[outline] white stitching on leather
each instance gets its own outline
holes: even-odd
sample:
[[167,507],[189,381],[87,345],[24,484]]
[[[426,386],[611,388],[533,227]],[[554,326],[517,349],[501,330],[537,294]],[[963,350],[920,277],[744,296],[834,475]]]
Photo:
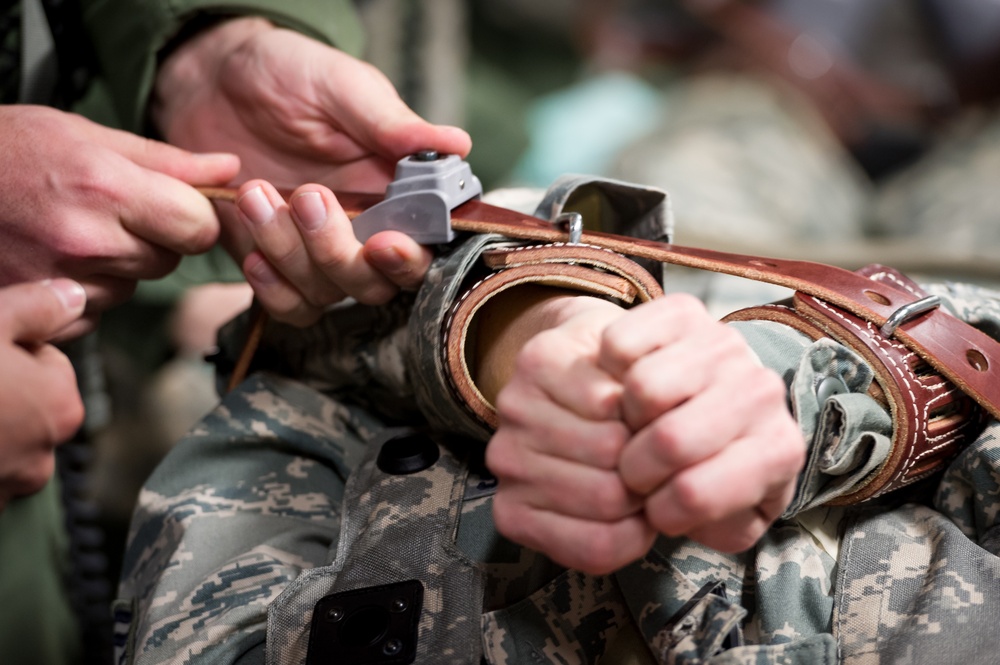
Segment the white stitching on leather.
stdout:
[[[902,344],[888,341],[880,334],[875,333],[873,324],[866,321],[864,329],[854,321],[847,319],[843,314],[819,299],[814,299],[815,303],[855,329],[861,334],[865,334],[880,348],[886,343],[906,349]],[[916,403],[917,399],[906,374],[898,365],[894,359],[886,355],[883,359],[888,359],[894,371],[898,374],[910,396],[912,403]],[[914,423],[911,429],[911,435],[905,444],[910,452],[914,449],[917,438],[921,419],[914,413]],[[901,468],[897,470],[890,482],[894,482],[904,477],[908,469],[913,465],[914,459],[908,458],[907,463]],[[922,418],[924,424],[922,435],[927,436],[926,427],[929,403],[924,403]],[[913,354],[907,349],[908,354]]]

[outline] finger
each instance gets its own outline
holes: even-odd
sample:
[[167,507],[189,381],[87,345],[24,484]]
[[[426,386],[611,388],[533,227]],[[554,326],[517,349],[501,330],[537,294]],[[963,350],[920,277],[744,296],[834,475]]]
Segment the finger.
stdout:
[[[790,418],[784,406],[784,384],[773,372],[759,367],[750,367],[740,372],[733,370],[724,381],[713,383],[684,403],[666,412],[636,433],[621,455],[619,470],[628,487],[639,494],[647,494],[678,472],[713,456],[746,434],[762,427],[758,420]],[[724,412],[720,414],[720,405],[724,405]]]
[[[95,225],[90,247],[91,253],[89,257],[78,259],[74,265],[74,276],[83,275],[132,282],[161,278],[172,272],[182,259],[180,254],[132,234],[125,226],[97,228]],[[80,277],[89,291],[88,277]],[[121,300],[117,300],[114,304],[120,304]],[[94,306],[99,303],[95,299]]]
[[105,274],[93,274],[79,280],[80,284],[84,287],[87,298],[87,304],[85,312],[88,315],[97,315],[130,299],[137,288],[137,280],[133,278],[117,277]]
[[709,524],[717,523],[739,513],[760,507],[759,516],[768,523],[777,517],[792,498],[798,471],[804,459],[804,444],[793,439],[784,442],[782,437],[756,436],[738,441],[704,462],[681,471],[651,495],[646,502],[646,517],[656,530],[667,535],[683,535]]
[[248,282],[254,291],[255,296],[274,319],[278,321],[301,327],[310,325],[318,320],[322,314],[323,309],[310,304],[303,298],[298,290],[293,287],[271,266],[263,255],[258,252],[253,252],[243,261],[242,268]]
[[82,133],[96,142],[109,147],[138,165],[192,185],[219,185],[227,183],[238,174],[240,167],[239,157],[230,153],[193,153],[169,144],[139,136],[130,132],[109,128],[79,117]]
[[669,344],[654,350],[633,362],[623,375],[622,416],[634,431],[643,428],[656,418],[716,384],[736,392],[736,396],[756,391],[757,387],[747,375],[760,367],[759,363],[748,347],[743,337],[735,329],[715,321],[707,320],[691,326],[685,334],[676,338]]
[[710,319],[702,303],[692,296],[685,294],[670,294],[629,310],[627,314],[609,325],[602,336],[600,351],[598,355],[598,365],[613,377],[620,379],[636,360],[659,348],[666,346],[681,338],[692,326],[699,325]]
[[292,215],[305,241],[305,248],[312,263],[326,279],[360,302],[368,304],[382,304],[389,301],[398,291],[398,287],[368,261],[365,257],[362,244],[356,238],[351,222],[330,190],[318,185],[308,185],[298,188],[290,199]]
[[612,572],[645,555],[651,547],[656,535],[641,515],[635,515],[614,523],[602,523],[535,510],[510,500],[501,490],[494,497],[493,510],[495,523],[499,531],[510,539],[543,553],[561,565],[590,574],[604,574]]
[[344,297],[344,292],[331,282],[311,260],[304,239],[292,218],[288,205],[272,185],[263,181],[255,180],[244,184],[239,191],[237,202],[237,210],[246,227],[251,233],[257,248],[266,258],[269,265],[311,305],[320,306],[338,301]]
[[[635,512],[643,505],[641,499],[627,490],[614,468],[603,468],[550,454],[549,440],[539,436],[537,430],[501,426],[487,448],[486,462],[488,467],[521,502],[537,508],[600,521],[614,521]],[[620,449],[624,439],[615,446]],[[579,448],[588,445],[584,441]]]
[[[361,63],[340,52],[333,52],[329,57],[344,60],[331,70],[342,74],[342,78],[350,76],[350,81],[327,77],[321,80],[317,88],[322,100],[320,108],[330,109],[329,123],[334,126],[342,125],[348,134],[373,151],[387,157],[400,157],[425,149],[434,149],[440,152],[465,156],[471,148],[471,137],[461,128],[431,124],[421,118],[404,103],[393,86],[381,71],[365,63]],[[349,84],[351,89],[364,89],[367,94],[343,95],[343,84]]]
[[765,519],[757,509],[752,508],[743,510],[716,522],[694,528],[685,535],[690,539],[722,552],[731,553],[743,552],[753,547],[765,533],[773,520]]
[[76,374],[69,358],[60,350],[49,344],[44,344],[33,353],[38,366],[39,378],[49,387],[46,391],[48,398],[48,407],[43,417],[49,433],[49,441],[59,444],[67,440],[81,427],[84,417],[84,408],[81,396],[77,388]]
[[617,521],[641,511],[643,506],[643,499],[627,490],[616,473],[554,458],[532,455],[533,471],[525,480],[515,480],[502,471],[494,471],[500,481],[508,487],[507,491],[512,499],[532,508],[597,522],[607,523]]
[[80,118],[81,132],[108,150],[102,155],[107,164],[97,164],[88,177],[91,181],[88,185],[96,192],[110,192],[119,203],[119,213],[123,226],[141,238],[181,254],[194,254],[206,251],[217,241],[219,226],[212,205],[190,185],[225,184],[239,173],[239,159],[233,155],[224,154],[197,155],[169,145],[124,132],[103,127]]
[[385,231],[373,235],[364,245],[364,256],[370,264],[403,290],[415,290],[420,286],[433,259],[433,254],[430,249],[417,243],[410,237],[396,231]]
[[24,344],[33,344],[46,341],[75,320],[83,313],[86,303],[86,294],[82,286],[73,280],[60,278],[52,280],[11,286],[0,290],[0,329],[5,339]]
[[499,423],[498,434],[513,433],[518,438],[510,439],[502,438],[504,449],[516,446],[518,459],[524,449],[579,463],[598,469],[617,469],[624,445],[631,434],[622,422],[614,420],[591,420],[580,416],[554,402],[535,386],[529,385],[516,378],[498,394],[497,407]]
[[120,155],[107,156],[101,174],[92,176],[86,188],[101,191],[101,200],[113,199],[117,207],[115,211],[123,228],[145,241],[179,254],[188,255],[201,253],[208,250],[218,240],[220,228],[212,203],[194,188],[169,176],[139,166]]
[[514,380],[522,379],[529,384],[537,386],[541,394],[567,410],[586,420],[595,421],[618,420],[620,416],[621,385],[595,364],[596,339],[586,331],[570,331],[555,329],[537,334],[523,347],[515,362]]

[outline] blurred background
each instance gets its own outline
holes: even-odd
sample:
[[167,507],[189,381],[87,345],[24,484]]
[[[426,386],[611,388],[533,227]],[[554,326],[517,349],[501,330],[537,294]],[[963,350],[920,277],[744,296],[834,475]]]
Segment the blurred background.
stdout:
[[[429,120],[466,127],[475,141],[469,161],[487,190],[518,187],[543,188],[563,173],[589,173],[663,188],[670,194],[676,221],[676,243],[748,253],[814,259],[853,268],[877,261],[926,277],[1000,283],[1000,120],[994,104],[1000,89],[1000,3],[982,0],[358,0],[368,35],[367,58],[389,76],[409,105]],[[75,571],[77,610],[91,639],[103,640],[131,509],[143,481],[173,443],[217,402],[211,364],[216,328],[249,304],[249,293],[228,258],[212,254],[185,262],[173,277],[142,285],[134,301],[106,315],[100,337],[81,340],[80,356],[91,359],[80,377],[87,393],[88,419],[79,441],[60,450],[60,464]],[[774,291],[688,271],[668,271],[666,288],[690,290],[724,310],[775,296]]]

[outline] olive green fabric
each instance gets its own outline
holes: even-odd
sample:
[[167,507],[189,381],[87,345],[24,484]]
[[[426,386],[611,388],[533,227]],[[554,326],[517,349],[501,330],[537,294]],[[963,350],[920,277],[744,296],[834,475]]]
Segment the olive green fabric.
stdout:
[[146,102],[154,82],[158,54],[180,31],[186,22],[200,15],[236,16],[241,15],[263,16],[282,26],[297,30],[355,55],[360,52],[363,42],[361,26],[349,0],[297,0],[290,2],[275,0],[154,0],[138,6],[134,0],[84,0],[84,21],[95,45],[102,72],[124,128],[142,132]]
[[0,574],[0,627],[0,662],[39,665],[67,665],[78,662],[80,642],[65,583],[68,543],[64,530],[57,483],[53,480],[38,494],[11,502],[0,515],[0,560],[3,570],[14,574]]

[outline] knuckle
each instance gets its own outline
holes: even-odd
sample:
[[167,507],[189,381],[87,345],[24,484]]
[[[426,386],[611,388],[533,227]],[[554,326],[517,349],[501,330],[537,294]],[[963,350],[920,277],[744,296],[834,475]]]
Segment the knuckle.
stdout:
[[486,466],[499,479],[514,479],[520,477],[522,470],[516,448],[511,444],[506,443],[511,439],[500,435],[495,435],[487,447],[486,454]]
[[684,440],[671,420],[667,418],[661,418],[652,425],[650,430],[651,440],[651,451],[658,461],[669,466],[674,466],[683,460]]
[[72,437],[83,423],[85,413],[82,401],[78,393],[71,391],[71,393],[63,398],[60,403],[53,411],[50,424],[54,444],[62,443]]
[[671,481],[673,486],[671,495],[674,502],[681,513],[692,519],[696,519],[700,521],[713,521],[717,518],[714,507],[705,488],[692,481],[685,474],[680,474]]
[[529,405],[523,392],[509,384],[497,394],[495,407],[501,425],[500,432],[503,432],[504,425],[513,426],[522,426],[528,424],[528,409]]
[[741,359],[750,359],[746,354],[747,350],[747,346],[744,336],[734,328],[720,323],[715,325],[714,336],[714,345],[720,357]]
[[607,365],[614,367],[631,367],[637,359],[634,345],[626,335],[620,334],[621,329],[615,326],[611,326],[602,333],[600,340],[599,355]]

